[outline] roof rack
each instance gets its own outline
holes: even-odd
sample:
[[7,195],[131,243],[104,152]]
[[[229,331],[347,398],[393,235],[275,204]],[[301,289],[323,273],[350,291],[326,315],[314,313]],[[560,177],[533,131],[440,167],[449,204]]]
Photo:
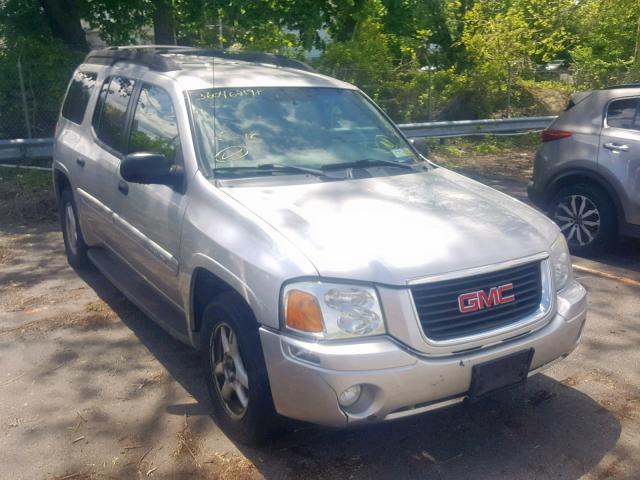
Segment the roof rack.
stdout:
[[166,53],[183,50],[180,47],[152,45],[153,46],[135,47],[109,47],[104,49],[91,51],[86,57],[84,62],[88,63],[104,65],[112,65],[121,61],[134,63],[146,66],[153,70],[164,72],[176,70],[180,70],[180,66],[175,62],[160,55]]
[[112,65],[121,61],[134,63],[146,66],[155,71],[167,72],[181,69],[180,64],[172,58],[165,55],[185,55],[236,60],[254,63],[261,63],[307,71],[314,73],[314,69],[302,61],[291,59],[286,56],[268,53],[235,51],[166,45],[143,45],[141,46],[133,46],[111,47],[90,52],[85,59],[85,63]]

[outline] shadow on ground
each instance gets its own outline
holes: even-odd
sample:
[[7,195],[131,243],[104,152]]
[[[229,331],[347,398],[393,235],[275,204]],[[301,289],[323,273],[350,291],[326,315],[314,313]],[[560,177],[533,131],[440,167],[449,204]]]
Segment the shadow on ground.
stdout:
[[[291,433],[262,448],[238,447],[266,478],[418,478],[552,478],[577,479],[594,468],[615,445],[621,433],[620,423],[612,414],[588,396],[543,374],[532,378],[525,390],[503,393],[475,404],[455,407],[443,411],[390,423],[343,431],[297,425]],[[172,403],[170,395],[164,405],[158,405],[158,414],[187,415],[196,423],[211,422],[210,406],[196,353],[164,333],[121,296],[107,280],[97,272],[82,274],[83,278],[116,313],[155,358],[159,360],[169,373],[195,400],[191,403]],[[143,433],[153,425],[135,425]]]

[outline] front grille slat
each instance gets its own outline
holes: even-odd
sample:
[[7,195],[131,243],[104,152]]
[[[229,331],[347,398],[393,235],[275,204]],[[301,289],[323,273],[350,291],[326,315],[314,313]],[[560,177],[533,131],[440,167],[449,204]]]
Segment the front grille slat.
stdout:
[[[478,285],[477,288],[471,287],[471,289],[467,288],[462,290],[450,291],[444,295],[450,296],[455,293],[455,299],[453,302],[450,297],[446,300],[437,302],[432,302],[427,299],[419,301],[419,302],[414,299],[414,303],[418,306],[436,306],[448,304],[453,305],[457,312],[457,295],[471,291],[483,289],[483,285]],[[519,288],[518,293],[523,294],[533,291],[539,291],[538,280],[532,280],[530,281],[521,283],[518,287]],[[436,311],[431,309],[430,314],[439,313]]]
[[[458,289],[466,290],[476,284],[480,285],[483,284],[489,284],[493,282],[500,281],[503,277],[503,275],[497,275],[489,277],[471,280],[457,283],[452,280],[447,280],[441,283],[446,283],[449,285],[442,285],[438,281],[436,285],[424,289],[425,295],[433,295],[439,293],[447,293],[447,290],[453,286]],[[534,269],[530,268],[528,270],[518,275],[511,276],[511,282],[515,282],[527,278],[531,279]]]
[[[443,321],[448,319],[449,314],[454,314],[454,316],[460,315],[459,306],[456,300],[455,304],[451,302],[446,302],[450,305],[446,308],[438,309],[429,311],[429,317],[438,317],[438,321]],[[535,288],[533,288],[526,291],[519,291],[519,301],[523,301],[525,296],[537,295],[537,292]],[[508,306],[508,304],[492,307],[494,311],[499,308]],[[464,317],[467,318],[479,312],[474,312],[465,314]],[[425,308],[429,307],[425,304]]]
[[[461,322],[453,324],[453,325],[449,322],[443,325],[435,325],[430,327],[430,331],[435,332],[454,329],[462,329],[465,327],[474,325],[487,321],[483,318],[475,318],[465,322]],[[494,320],[498,320],[503,317],[507,317],[510,315],[516,315],[525,311],[530,308],[530,305],[522,305],[518,308],[515,308],[507,311],[503,311],[495,313],[492,318]]]
[[[537,261],[514,267],[488,273],[430,283],[414,285],[410,287],[416,310],[425,335],[430,339],[438,341],[455,339],[488,331],[514,323],[535,312],[539,307],[542,295],[541,274],[541,262]],[[487,295],[491,288],[501,286],[509,283],[513,284],[513,290],[507,293],[515,295],[515,301],[465,313],[459,312],[458,295],[483,290]]]
[[[456,303],[455,313],[445,316],[438,315],[436,319],[429,321],[430,325],[435,325],[446,322],[449,322],[455,319],[459,319],[457,323],[464,323],[468,320],[472,320],[478,317],[482,317],[486,315],[486,308],[478,311],[464,314],[460,313]],[[530,301],[539,297],[535,292],[525,296],[519,296],[520,300],[490,308],[493,314],[498,314],[500,311],[505,310],[513,311],[520,305],[530,306]],[[430,312],[429,317],[435,317],[437,316]],[[453,309],[446,313],[454,312]]]

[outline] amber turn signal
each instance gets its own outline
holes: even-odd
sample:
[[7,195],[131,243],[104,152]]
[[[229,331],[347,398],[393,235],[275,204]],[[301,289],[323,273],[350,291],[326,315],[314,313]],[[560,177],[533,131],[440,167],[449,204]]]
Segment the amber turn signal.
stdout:
[[286,299],[286,325],[290,328],[305,332],[320,333],[323,331],[323,319],[320,307],[316,298],[309,293],[298,290],[292,290],[288,292]]

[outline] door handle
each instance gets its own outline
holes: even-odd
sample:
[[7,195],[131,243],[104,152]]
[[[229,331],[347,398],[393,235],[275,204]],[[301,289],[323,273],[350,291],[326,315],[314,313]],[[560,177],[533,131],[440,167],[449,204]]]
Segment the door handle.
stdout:
[[127,195],[129,190],[128,184],[123,180],[120,180],[118,184],[118,189],[122,194]]
[[81,158],[77,158],[76,161],[77,165],[81,166],[79,167],[84,167],[85,165],[85,160]]
[[626,152],[630,149],[627,145],[623,145],[610,142],[604,144],[603,147],[610,150],[622,152]]

